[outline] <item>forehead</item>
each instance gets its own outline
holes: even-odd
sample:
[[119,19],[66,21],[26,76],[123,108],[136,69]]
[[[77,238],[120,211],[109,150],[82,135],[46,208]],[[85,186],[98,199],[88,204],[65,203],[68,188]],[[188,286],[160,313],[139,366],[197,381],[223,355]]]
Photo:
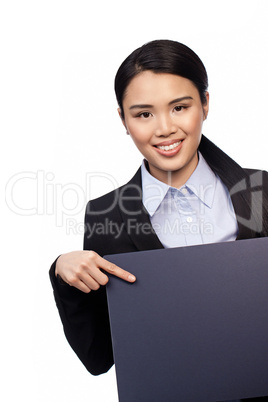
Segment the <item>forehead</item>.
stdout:
[[164,73],[155,73],[151,71],[143,71],[137,75],[132,79],[127,87],[124,98],[124,103],[127,104],[134,102],[143,102],[153,104],[159,97],[163,102],[167,101],[168,102],[172,99],[183,96],[191,96],[194,98],[199,98],[199,94],[197,89],[193,83],[189,79],[176,75]]

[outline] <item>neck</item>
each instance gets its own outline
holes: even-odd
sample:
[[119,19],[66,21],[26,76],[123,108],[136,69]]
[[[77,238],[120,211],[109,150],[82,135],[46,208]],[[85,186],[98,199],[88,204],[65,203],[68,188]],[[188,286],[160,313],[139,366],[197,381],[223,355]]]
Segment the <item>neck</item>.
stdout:
[[196,168],[198,164],[198,154],[196,153],[192,159],[186,165],[181,168],[176,170],[170,171],[161,170],[152,165],[149,164],[149,169],[148,169],[152,176],[161,181],[172,187],[179,188],[183,186],[188,180]]

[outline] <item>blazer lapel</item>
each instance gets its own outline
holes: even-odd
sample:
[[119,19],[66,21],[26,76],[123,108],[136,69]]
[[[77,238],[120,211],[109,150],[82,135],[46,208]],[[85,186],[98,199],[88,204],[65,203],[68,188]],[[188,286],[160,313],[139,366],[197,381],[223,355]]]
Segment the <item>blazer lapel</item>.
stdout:
[[236,217],[238,224],[238,234],[236,240],[240,240],[245,239],[252,238],[256,237],[256,232],[251,229],[247,226],[245,225],[245,221],[250,221],[250,217],[245,218],[248,212],[242,199],[239,203],[238,198],[239,197],[231,197],[236,215]]
[[139,169],[133,178],[124,186],[122,188],[120,195],[120,204],[119,209],[128,234],[139,251],[141,251],[164,248],[156,234],[151,224],[148,213],[144,207],[142,201],[141,169],[140,167]]
[[230,193],[233,205],[235,212],[239,230],[238,235],[236,240],[240,240],[244,239],[253,238],[257,236],[256,232],[253,228],[255,224],[251,221],[253,217],[251,215],[251,208],[248,206],[251,205],[251,198],[252,194],[248,186],[247,179],[245,178],[239,183],[228,189]]

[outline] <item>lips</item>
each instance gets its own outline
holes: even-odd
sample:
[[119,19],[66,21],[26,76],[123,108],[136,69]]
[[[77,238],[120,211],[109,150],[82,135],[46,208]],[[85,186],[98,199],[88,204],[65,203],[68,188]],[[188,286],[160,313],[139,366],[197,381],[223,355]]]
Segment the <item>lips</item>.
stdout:
[[183,142],[181,140],[179,141],[174,143],[170,145],[161,145],[155,146],[159,149],[167,151],[171,150],[175,148],[181,144],[179,143]]
[[159,154],[166,156],[173,156],[177,154],[180,150],[182,146],[183,140],[172,140],[170,141],[165,141],[158,144],[154,146]]

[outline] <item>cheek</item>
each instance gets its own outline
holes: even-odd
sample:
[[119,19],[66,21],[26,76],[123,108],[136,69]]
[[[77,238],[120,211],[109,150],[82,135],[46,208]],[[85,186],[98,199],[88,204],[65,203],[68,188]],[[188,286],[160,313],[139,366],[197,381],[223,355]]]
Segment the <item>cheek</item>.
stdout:
[[184,123],[184,128],[186,132],[190,135],[199,135],[201,132],[202,127],[203,123],[203,114],[202,114],[199,112],[188,116]]
[[145,127],[138,124],[133,123],[128,125],[128,131],[132,138],[135,143],[144,144],[148,142],[150,138],[150,136],[148,132],[148,128],[145,128]]

